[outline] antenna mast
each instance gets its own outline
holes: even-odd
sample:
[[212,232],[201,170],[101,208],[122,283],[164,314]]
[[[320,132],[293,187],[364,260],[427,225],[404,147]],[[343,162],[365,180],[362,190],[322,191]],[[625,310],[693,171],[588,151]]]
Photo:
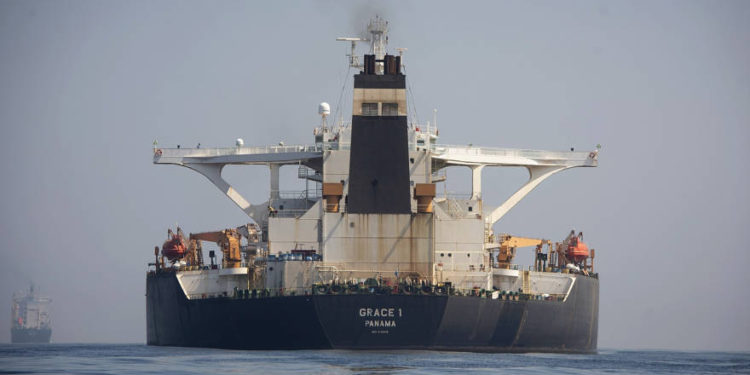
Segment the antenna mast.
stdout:
[[386,52],[386,47],[388,40],[387,34],[388,28],[388,22],[376,15],[375,17],[371,19],[368,25],[368,31],[371,36],[371,54],[375,55],[377,59],[383,59]]
[[[387,32],[388,30],[388,22],[376,15],[375,17],[371,19],[368,25],[368,32],[370,33],[371,49],[371,54],[374,55],[376,60],[383,60],[386,53],[386,47],[388,40]],[[383,62],[376,62],[376,69],[375,67],[376,74],[383,74],[384,68]]]
[[[355,37],[339,37],[335,39],[338,41],[347,41],[351,42],[351,52],[347,56],[349,59],[349,65],[354,68],[363,69],[364,65],[360,63],[359,56],[355,53],[357,41],[371,42],[370,50],[370,54],[375,55],[376,60],[381,60],[385,57],[388,38],[387,34],[388,28],[388,22],[377,15],[370,20],[367,30],[370,35],[370,39]],[[383,62],[378,62],[376,65],[377,74],[383,74]]]
[[335,39],[338,41],[351,41],[351,52],[346,56],[349,57],[349,63],[350,67],[361,69],[364,66],[360,63],[358,55],[355,54],[356,44],[359,41],[367,41],[369,40],[357,37],[339,37]]

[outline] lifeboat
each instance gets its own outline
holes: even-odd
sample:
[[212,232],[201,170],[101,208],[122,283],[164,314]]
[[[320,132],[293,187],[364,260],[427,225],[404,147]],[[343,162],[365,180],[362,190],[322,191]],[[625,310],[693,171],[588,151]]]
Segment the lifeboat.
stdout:
[[175,261],[184,257],[186,252],[186,247],[184,242],[181,237],[176,235],[172,235],[172,239],[165,241],[162,247],[162,255],[171,261]]
[[570,240],[568,247],[567,254],[568,259],[572,260],[577,263],[584,261],[585,259],[589,257],[589,250],[586,244],[576,236]]

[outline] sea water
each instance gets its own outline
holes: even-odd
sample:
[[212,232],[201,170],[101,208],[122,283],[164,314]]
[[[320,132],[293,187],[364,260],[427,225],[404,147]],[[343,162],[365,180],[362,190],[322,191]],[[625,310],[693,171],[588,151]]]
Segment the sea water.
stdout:
[[750,373],[750,353],[600,350],[596,355],[537,354],[500,354],[424,351],[363,351],[329,350],[275,351],[248,351],[148,346],[140,344],[74,344],[16,345],[2,344],[0,348],[0,374],[272,374],[485,374],[695,374]]

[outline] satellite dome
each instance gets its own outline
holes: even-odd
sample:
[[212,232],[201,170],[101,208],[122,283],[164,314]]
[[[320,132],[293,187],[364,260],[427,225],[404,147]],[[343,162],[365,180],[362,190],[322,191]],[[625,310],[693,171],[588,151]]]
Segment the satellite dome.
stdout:
[[236,146],[239,147],[243,147],[244,145],[244,140],[241,138],[237,138],[236,141]]
[[324,102],[323,102],[319,104],[319,108],[318,112],[320,115],[324,115],[326,116],[330,114],[330,106],[328,103]]

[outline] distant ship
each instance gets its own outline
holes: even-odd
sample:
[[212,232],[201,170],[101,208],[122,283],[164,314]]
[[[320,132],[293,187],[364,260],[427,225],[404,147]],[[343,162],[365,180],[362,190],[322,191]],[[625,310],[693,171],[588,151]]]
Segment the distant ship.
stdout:
[[11,343],[49,343],[51,336],[51,322],[49,312],[50,299],[38,295],[34,285],[32,284],[27,291],[14,293],[13,298],[11,322]]
[[[328,125],[329,104],[319,104],[320,125],[313,129],[314,144],[246,147],[240,138],[232,148],[153,148],[153,163],[183,166],[204,175],[252,219],[252,223],[229,229],[189,234],[169,229],[163,246],[154,248],[154,262],[146,277],[147,344],[156,345],[251,349],[415,349],[505,352],[539,352],[589,353],[597,351],[599,279],[593,268],[594,250],[584,245],[582,233],[570,232],[558,242],[496,233],[493,226],[538,184],[555,173],[576,167],[597,167],[599,149],[583,152],[525,150],[439,144],[436,123],[419,124],[408,119],[406,78],[403,72],[402,51],[395,55],[386,53],[388,23],[377,17],[368,24],[369,37],[338,38],[352,45],[348,63],[354,68],[352,121]],[[256,165],[270,168],[270,197],[253,205],[222,178],[222,171],[226,165]],[[501,205],[493,206],[482,200],[482,172],[485,167],[525,167],[531,178]],[[470,194],[458,195],[447,192],[445,167],[470,168]],[[288,165],[306,185],[304,191],[281,191],[279,169]],[[534,264],[523,267],[514,263],[517,248],[531,247]],[[367,41],[371,47],[362,60],[355,54],[356,42]],[[563,199],[553,210],[575,210],[573,204]],[[206,242],[219,251],[209,251],[210,262],[203,263]],[[453,66],[444,75],[461,75]],[[181,188],[170,184],[168,191]]]

